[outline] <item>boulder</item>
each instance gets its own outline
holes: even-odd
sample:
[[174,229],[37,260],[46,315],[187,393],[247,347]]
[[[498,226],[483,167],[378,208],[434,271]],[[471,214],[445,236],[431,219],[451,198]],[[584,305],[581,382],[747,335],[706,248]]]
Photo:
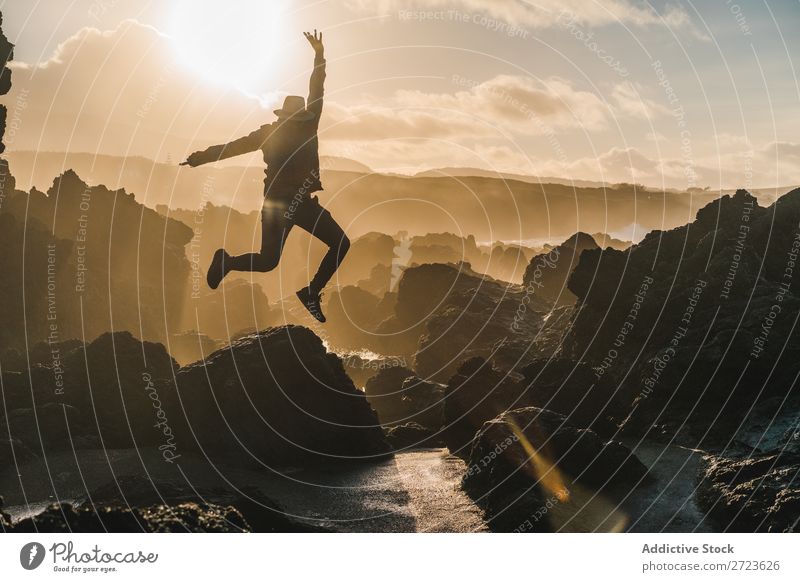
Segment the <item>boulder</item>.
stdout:
[[535,256],[527,266],[523,279],[523,284],[540,298],[559,306],[575,304],[576,297],[567,287],[567,280],[579,262],[582,253],[586,250],[600,248],[592,236],[582,232],[578,232],[562,243],[542,254]]
[[388,451],[378,420],[362,392],[355,388],[337,355],[327,352],[321,340],[310,329],[289,325],[270,329],[243,337],[199,362],[184,367],[177,374],[175,382],[164,382],[163,389],[167,395],[169,423],[175,428],[177,450],[200,450],[223,462],[233,459],[248,459],[265,464],[296,464],[313,461],[372,460],[385,457]]
[[444,399],[444,436],[446,444],[452,453],[459,456],[466,457],[476,434],[486,422],[511,409],[525,407],[528,403],[525,386],[518,383],[505,372],[494,367],[492,363],[477,357],[464,362],[447,384]]
[[597,492],[610,496],[622,496],[646,478],[647,469],[628,448],[617,442],[604,440],[592,430],[578,428],[569,424],[564,416],[542,408],[528,407],[507,412],[484,424],[473,441],[469,456],[469,465],[463,481],[463,488],[484,507],[491,528],[496,531],[519,531],[523,523],[531,524],[527,531],[549,531],[552,526],[549,519],[538,519],[554,503],[565,504],[577,495],[578,490]]
[[432,430],[438,430],[442,424],[444,385],[423,380],[418,377],[410,370],[404,367],[383,369],[366,383],[365,390],[368,399],[383,425],[401,424],[412,422]]
[[565,319],[548,317],[553,312],[552,305],[520,286],[500,281],[475,272],[467,264],[427,264],[406,269],[400,279],[394,316],[384,321],[377,331],[391,337],[399,353],[414,355],[414,368],[420,377],[437,382],[446,382],[456,371],[462,362],[472,357],[490,357],[505,369],[513,369],[526,363],[536,353],[547,353],[555,347],[551,344],[553,337],[544,330],[556,323],[566,323]]
[[385,432],[387,441],[393,449],[398,450],[419,447],[439,447],[443,445],[442,435],[435,430],[423,426],[415,422],[409,422],[388,428]]

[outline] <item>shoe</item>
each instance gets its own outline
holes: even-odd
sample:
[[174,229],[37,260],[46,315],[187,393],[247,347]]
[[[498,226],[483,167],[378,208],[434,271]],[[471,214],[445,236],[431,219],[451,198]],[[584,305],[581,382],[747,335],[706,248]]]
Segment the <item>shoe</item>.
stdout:
[[296,292],[296,294],[301,302],[311,315],[321,323],[325,323],[326,319],[321,308],[321,294],[316,294],[308,287]]
[[223,249],[218,249],[215,253],[210,264],[207,275],[207,280],[208,286],[212,289],[216,289],[228,272],[225,265],[225,264],[231,256]]

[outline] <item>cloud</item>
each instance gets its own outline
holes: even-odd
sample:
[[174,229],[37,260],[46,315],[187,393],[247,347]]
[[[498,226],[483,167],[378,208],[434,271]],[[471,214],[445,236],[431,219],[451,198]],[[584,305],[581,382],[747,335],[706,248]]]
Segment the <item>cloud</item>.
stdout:
[[587,157],[565,162],[549,161],[540,163],[536,169],[537,174],[568,176],[576,179],[603,180],[610,182],[634,182],[677,189],[685,189],[691,186],[703,187],[708,186],[713,189],[785,187],[800,183],[800,143],[786,142],[773,142],[757,148],[709,155],[692,160],[670,156],[655,157],[647,155],[636,148],[626,148],[614,147],[596,157]]
[[650,120],[659,115],[666,115],[670,113],[668,108],[652,100],[646,98],[642,96],[643,87],[640,84],[627,81],[615,85],[610,96],[613,101],[616,105],[616,109],[619,115],[645,120]]
[[50,59],[35,65],[16,62],[11,63],[13,85],[11,93],[5,99],[11,119],[16,118],[13,135],[5,137],[9,149],[95,152],[114,154],[144,155],[161,160],[170,152],[174,157],[182,156],[192,146],[236,137],[265,122],[268,112],[259,101],[238,91],[206,83],[177,63],[169,39],[152,27],[128,20],[114,30],[102,32],[93,28],[84,28],[62,43]]
[[429,93],[405,90],[397,91],[389,101],[371,102],[367,100],[357,106],[329,105],[323,123],[323,135],[328,139],[446,138],[500,136],[505,132],[522,135],[540,135],[556,129],[582,128],[588,132],[607,128],[608,106],[595,94],[575,89],[568,81],[555,77],[539,81],[519,76],[501,75],[480,83],[457,77],[452,78],[455,86],[462,88],[451,93]]
[[401,11],[452,10],[480,13],[516,26],[536,28],[545,28],[557,25],[559,18],[566,14],[572,16],[574,22],[589,26],[601,26],[613,23],[636,26],[665,25],[672,29],[691,30],[695,35],[700,36],[686,11],[679,6],[667,6],[660,14],[647,2],[637,2],[625,0],[538,0],[531,2],[524,0],[346,0],[346,4],[352,9],[390,15]]

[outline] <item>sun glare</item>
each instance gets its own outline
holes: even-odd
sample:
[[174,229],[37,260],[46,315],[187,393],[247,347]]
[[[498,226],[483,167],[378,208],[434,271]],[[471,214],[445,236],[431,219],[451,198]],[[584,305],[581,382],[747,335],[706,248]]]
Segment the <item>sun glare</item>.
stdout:
[[188,66],[210,81],[255,92],[263,80],[268,79],[271,71],[270,63],[274,62],[281,32],[284,28],[280,22],[283,12],[283,3],[275,0],[177,0],[171,16],[170,35],[181,60]]

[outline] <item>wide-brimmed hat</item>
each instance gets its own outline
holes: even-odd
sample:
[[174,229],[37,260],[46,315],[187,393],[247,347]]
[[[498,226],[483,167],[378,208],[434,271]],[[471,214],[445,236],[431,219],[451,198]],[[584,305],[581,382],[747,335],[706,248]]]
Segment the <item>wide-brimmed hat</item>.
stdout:
[[290,119],[296,121],[307,121],[315,118],[315,114],[305,109],[305,99],[301,96],[294,96],[290,95],[285,98],[282,108],[274,110],[274,112],[280,119]]

